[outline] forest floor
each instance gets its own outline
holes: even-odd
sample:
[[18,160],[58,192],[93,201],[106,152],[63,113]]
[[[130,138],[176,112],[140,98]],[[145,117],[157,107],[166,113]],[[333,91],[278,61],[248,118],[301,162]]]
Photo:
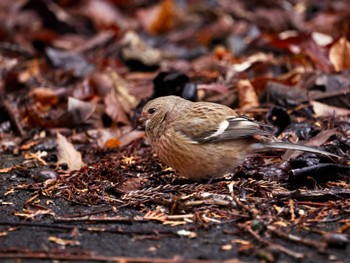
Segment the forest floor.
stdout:
[[[114,1],[110,0],[68,1],[25,0],[0,2],[0,262],[349,262],[350,206],[350,41],[350,13],[347,0],[330,1],[254,1],[203,0],[197,1]],[[279,139],[320,148],[338,156],[334,158],[299,152],[270,152],[251,155],[239,166],[223,178],[200,182],[189,181],[162,163],[152,151],[143,132],[136,128],[141,109],[149,99],[167,95],[177,95],[193,101],[209,101],[223,104],[267,124],[266,129]]]

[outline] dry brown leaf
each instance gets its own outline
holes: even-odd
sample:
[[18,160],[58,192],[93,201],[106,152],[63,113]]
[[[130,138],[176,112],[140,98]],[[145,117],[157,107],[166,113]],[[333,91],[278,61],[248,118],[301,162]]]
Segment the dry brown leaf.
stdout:
[[77,151],[74,147],[64,136],[59,133],[57,133],[57,138],[58,160],[58,164],[66,163],[68,166],[70,171],[71,170],[80,170],[81,168],[84,164],[82,158],[81,153]]
[[0,173],[7,173],[18,167],[19,166],[11,166],[13,167],[8,167],[0,169]]
[[40,61],[39,59],[35,59],[28,62],[27,63],[27,69],[19,74],[19,80],[21,83],[25,83],[29,81],[31,80],[29,79],[40,77],[41,72],[40,67],[41,62]]
[[106,114],[115,122],[118,123],[123,123],[127,125],[130,125],[130,121],[126,112],[121,102],[120,97],[114,89],[108,94],[110,95],[105,96],[104,101]]
[[27,150],[28,150],[34,146],[35,146],[40,143],[38,142],[40,141],[29,141],[31,142],[27,142],[26,144],[20,146],[20,150],[24,151]]
[[229,33],[232,28],[233,23],[234,23],[232,18],[230,15],[224,14],[226,15],[221,15],[221,17],[215,22],[207,26],[202,28],[197,34],[196,37],[201,44],[203,45],[207,45],[214,39],[222,36]]
[[66,117],[71,119],[71,125],[77,125],[81,123],[83,123],[90,118],[95,111],[96,107],[96,105],[92,103],[83,101],[69,96],[68,101],[67,111],[68,110]]
[[249,80],[240,80],[237,82],[237,86],[239,101],[239,106],[241,109],[245,109],[259,106],[259,100],[255,90],[253,86]]
[[341,37],[338,41],[334,43],[330,49],[329,54],[329,58],[334,67],[336,71],[341,71],[345,69],[350,69],[350,44],[346,37]]
[[123,135],[119,138],[120,142],[120,146],[122,147],[127,145],[133,141],[144,137],[145,135],[143,131],[134,130],[132,131],[127,133]]
[[37,87],[39,88],[36,88],[28,94],[31,96],[37,101],[35,102],[39,102],[43,105],[51,105],[49,106],[56,105],[58,102],[58,96],[54,90],[47,88],[41,87]]
[[120,28],[124,30],[136,27],[137,24],[134,20],[127,17],[117,8],[118,4],[112,1],[91,0],[87,1],[84,1],[84,11],[86,14],[98,28],[102,28],[103,29],[116,27],[117,29]]
[[161,61],[163,57],[163,53],[159,49],[150,47],[146,42],[144,42],[136,32],[132,31],[128,31],[124,36],[121,42],[123,46],[121,50],[122,57],[126,60],[133,60],[140,61],[146,65],[158,65]]
[[106,108],[106,113],[110,116],[112,120],[118,123],[119,122],[130,125],[129,117],[128,116],[139,103],[140,101],[134,96],[129,93],[128,82],[115,72],[112,72],[111,75],[115,87],[110,91],[109,95],[105,96],[104,101]]
[[[311,147],[317,147],[322,145],[327,142],[329,138],[335,134],[336,134],[336,129],[329,129],[323,131],[314,137],[300,144]],[[302,151],[288,150],[281,156],[282,160],[284,160],[295,159],[303,153]]]
[[266,63],[270,62],[274,60],[274,57],[270,54],[262,53],[261,51],[250,56],[246,59],[240,63],[233,64],[230,70],[227,74],[228,75],[227,78],[230,79],[233,77],[229,75],[235,74],[238,72],[244,72],[255,64],[258,63]]
[[197,89],[200,90],[200,89],[214,91],[218,93],[225,94],[227,94],[229,92],[229,88],[223,84],[217,83],[214,83],[210,84],[199,84],[197,85]]
[[350,110],[334,106],[332,106],[322,103],[316,101],[312,101],[309,103],[313,106],[313,110],[315,114],[315,117],[327,117],[331,116],[334,117],[338,117],[343,116],[350,115]]
[[161,34],[166,32],[170,30],[174,26],[175,22],[176,8],[173,0],[164,0],[158,5],[154,6],[138,11],[137,15],[139,19],[141,24],[149,33],[156,34]]
[[129,89],[128,82],[115,72],[111,72],[111,76],[114,82],[116,90],[118,94],[122,100],[121,102],[123,107],[126,111],[130,110],[134,108],[138,105],[140,101],[134,96],[129,93]]

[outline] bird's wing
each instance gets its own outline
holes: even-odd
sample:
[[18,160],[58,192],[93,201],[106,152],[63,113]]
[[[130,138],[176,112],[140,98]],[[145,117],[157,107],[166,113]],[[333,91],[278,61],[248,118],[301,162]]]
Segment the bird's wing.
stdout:
[[245,117],[236,117],[230,116],[223,121],[219,124],[218,128],[204,132],[198,135],[191,138],[194,141],[201,143],[209,142],[216,143],[224,141],[228,141],[238,139],[249,138],[256,135],[270,135],[261,129],[261,125],[254,121]]
[[209,107],[211,108],[209,110],[202,107],[198,108],[196,111],[190,110],[192,111],[185,115],[184,119],[180,120],[175,123],[175,131],[180,133],[188,138],[193,143],[215,143],[251,137],[255,135],[271,135],[261,129],[262,125],[250,118],[243,116],[228,115],[236,113],[234,111],[226,107],[220,108],[220,106],[216,108]]

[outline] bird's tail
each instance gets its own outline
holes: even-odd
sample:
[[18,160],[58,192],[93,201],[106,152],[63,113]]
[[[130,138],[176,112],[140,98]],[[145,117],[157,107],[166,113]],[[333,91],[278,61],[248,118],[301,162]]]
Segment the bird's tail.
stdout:
[[272,142],[268,142],[256,143],[252,145],[253,149],[253,150],[262,151],[272,149],[278,149],[295,150],[323,155],[329,157],[329,158],[334,157],[339,159],[340,157],[337,155],[330,153],[326,151],[311,147],[307,146],[300,145],[284,142],[278,142],[274,141]]

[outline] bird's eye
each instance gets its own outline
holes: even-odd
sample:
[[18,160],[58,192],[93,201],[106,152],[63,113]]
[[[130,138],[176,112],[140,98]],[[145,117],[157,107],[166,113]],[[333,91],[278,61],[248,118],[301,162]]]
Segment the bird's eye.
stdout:
[[156,108],[150,108],[150,110],[149,108],[147,112],[150,114],[152,114],[156,112]]

